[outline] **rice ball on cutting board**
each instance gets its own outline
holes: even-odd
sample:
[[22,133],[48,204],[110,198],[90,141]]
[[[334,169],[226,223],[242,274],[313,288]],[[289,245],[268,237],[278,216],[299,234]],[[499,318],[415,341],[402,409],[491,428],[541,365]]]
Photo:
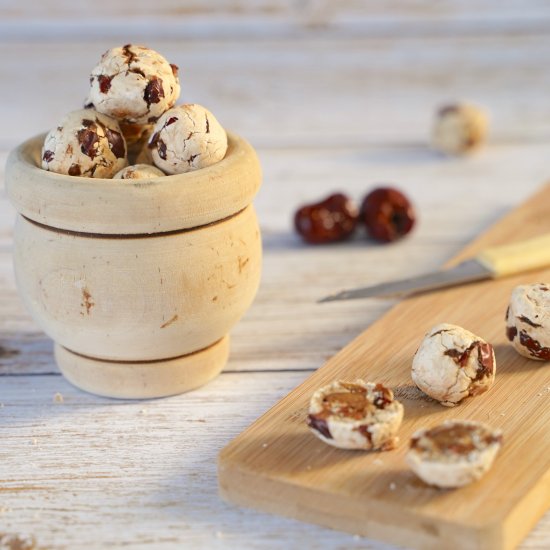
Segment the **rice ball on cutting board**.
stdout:
[[488,118],[483,110],[473,105],[465,104],[455,104],[443,107],[437,112],[434,124],[432,138],[432,144],[433,148],[446,154],[453,155],[461,155],[469,152],[478,147],[485,141],[488,125]]
[[135,165],[127,166],[113,176],[113,179],[122,179],[129,180],[146,179],[157,178],[165,175],[162,171],[155,167],[150,165],[144,164],[137,164]]
[[447,421],[434,428],[420,430],[413,434],[406,460],[415,474],[428,484],[443,488],[457,488],[468,484],[481,478],[491,467],[502,444],[502,434],[500,430],[493,430],[480,422],[460,421]]
[[506,315],[506,332],[515,349],[522,355],[531,359],[546,361],[550,361],[550,283],[537,283],[535,284],[518,286],[514,288]]
[[206,167],[222,160],[226,153],[228,144],[226,132],[211,112],[197,104],[186,104],[174,107],[165,113],[158,121],[155,126],[154,132],[149,142],[154,163],[166,173],[171,174],[183,173]]
[[307,423],[313,433],[327,444],[344,449],[383,450],[392,450],[398,441],[396,435],[403,419],[403,405],[394,399],[393,392],[381,384],[368,383],[362,380],[351,382],[337,381],[316,391],[311,398]]
[[128,44],[124,46],[112,48],[103,54],[100,61],[92,71],[90,78],[90,89],[88,101],[94,105],[95,109],[127,124],[150,124],[155,122],[163,113],[174,105],[180,93],[180,86],[178,76],[178,66],[169,64],[164,57],[154,50],[141,46]]
[[413,359],[412,368],[412,379],[419,389],[443,405],[451,407],[459,403],[466,397],[478,395],[485,392],[490,388],[494,381],[496,364],[493,347],[488,343],[474,334],[458,326],[449,324],[441,324],[432,328],[424,338]]
[[51,130],[46,137],[42,151],[42,168],[56,173],[95,178],[110,178],[117,172],[127,165],[126,144],[119,125],[117,121],[92,109],[82,109],[68,114],[57,127]]

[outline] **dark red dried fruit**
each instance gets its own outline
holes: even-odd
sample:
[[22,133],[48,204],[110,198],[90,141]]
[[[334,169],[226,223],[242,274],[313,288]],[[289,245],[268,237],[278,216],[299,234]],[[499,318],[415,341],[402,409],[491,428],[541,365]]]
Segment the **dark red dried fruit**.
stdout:
[[86,155],[92,159],[96,157],[98,153],[97,146],[99,141],[99,137],[95,130],[96,130],[95,125],[78,131],[78,140],[81,147],[81,152]]
[[343,194],[339,193],[331,195],[320,202],[303,206],[296,211],[294,219],[295,229],[307,243],[320,244],[344,240],[352,235],[357,225],[358,211],[353,201]]
[[520,341],[521,345],[522,345],[528,349],[531,356],[545,361],[550,361],[550,348],[542,346],[539,341],[532,338],[529,334],[522,330],[519,334]]
[[126,155],[126,148],[125,141],[121,133],[105,128],[105,134],[109,143],[110,148],[114,155],[118,158],[124,158]]
[[516,336],[518,332],[517,328],[513,326],[507,326],[506,329],[506,335],[509,341],[513,341]]
[[371,445],[372,443],[372,434],[370,431],[370,425],[360,425],[357,429],[367,440]]
[[153,134],[148,143],[148,147],[151,149],[157,147],[160,135],[159,132],[157,132]]
[[392,395],[389,389],[382,384],[378,383],[375,387],[376,396],[373,402],[377,408],[383,409],[389,404],[393,401]]
[[168,126],[174,123],[178,120],[178,117],[173,116],[169,118],[164,125],[164,127]]
[[103,75],[99,75],[98,77],[98,81],[99,87],[101,93],[106,94],[109,90],[111,86],[111,83],[112,77],[107,76]]
[[523,315],[522,315],[518,317],[518,319],[531,326],[535,328],[539,328],[543,326],[540,324],[535,323],[535,322]]
[[322,417],[311,414],[307,418],[307,425],[321,434],[328,439],[332,439],[332,435],[328,427],[327,421]]
[[54,157],[54,152],[50,150],[46,150],[43,155],[43,160],[49,163]]
[[132,46],[132,44],[127,44],[122,47],[122,52],[125,57],[126,57],[126,61],[128,65],[137,59],[137,56],[130,49]]
[[178,66],[174,64],[170,64],[170,66],[172,70],[174,77],[176,77],[177,79],[178,75],[179,68]]
[[74,176],[80,176],[81,174],[81,169],[80,165],[76,164],[72,164],[69,169],[68,172],[69,175]]
[[152,104],[159,103],[161,98],[165,97],[164,90],[162,84],[162,80],[158,77],[151,77],[151,78],[145,89],[144,94],[144,99],[148,106]]
[[167,153],[167,147],[164,141],[163,141],[159,139],[157,142],[157,150],[158,154],[161,159],[166,160],[167,156],[166,151]]
[[400,239],[411,231],[414,226],[416,217],[414,209],[408,198],[401,192],[396,189],[388,187],[381,187],[373,190],[365,197],[361,209],[361,216],[364,223],[370,236],[374,239],[381,242],[391,242]]
[[492,376],[494,372],[495,367],[493,358],[494,354],[493,348],[491,344],[485,343],[477,342],[477,349],[478,355],[477,359],[478,367],[474,381],[478,381],[484,378]]
[[137,68],[132,68],[127,71],[130,72],[134,74],[137,74],[144,78],[146,78],[146,76],[144,72],[141,69]]

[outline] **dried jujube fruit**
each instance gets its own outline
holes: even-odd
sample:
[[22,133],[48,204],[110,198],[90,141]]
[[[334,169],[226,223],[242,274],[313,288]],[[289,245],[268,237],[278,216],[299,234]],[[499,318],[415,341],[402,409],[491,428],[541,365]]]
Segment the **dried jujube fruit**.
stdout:
[[354,202],[348,197],[340,192],[331,195],[319,202],[302,206],[296,212],[294,218],[295,229],[306,242],[313,244],[322,244],[340,241],[348,238],[352,235],[356,228],[358,217],[358,209]]
[[389,242],[397,240],[409,233],[414,227],[416,219],[415,211],[409,199],[399,190],[389,187],[379,187],[370,192],[363,201],[361,209],[361,218],[365,225],[369,235],[374,239],[381,242]]

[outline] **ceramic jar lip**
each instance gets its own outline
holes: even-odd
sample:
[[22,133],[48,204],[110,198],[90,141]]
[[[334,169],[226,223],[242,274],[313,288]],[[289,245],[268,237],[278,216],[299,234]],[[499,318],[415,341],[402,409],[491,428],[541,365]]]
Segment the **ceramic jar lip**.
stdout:
[[23,143],[10,154],[6,167],[6,188],[9,198],[20,214],[45,226],[74,232],[109,235],[141,235],[170,232],[199,227],[222,220],[239,212],[251,203],[261,184],[261,168],[254,149],[247,141],[228,131],[228,151],[223,160],[211,166],[191,172],[151,179],[122,180],[76,177],[45,171],[39,167],[41,149],[45,134],[36,136]]

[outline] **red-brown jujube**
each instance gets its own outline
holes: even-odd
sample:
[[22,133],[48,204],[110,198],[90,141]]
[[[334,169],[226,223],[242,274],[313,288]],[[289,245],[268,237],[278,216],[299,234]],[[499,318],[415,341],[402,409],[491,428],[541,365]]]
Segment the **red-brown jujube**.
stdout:
[[295,212],[294,222],[296,230],[307,243],[320,244],[340,241],[350,237],[356,228],[358,217],[358,210],[354,202],[344,194],[336,193],[317,203],[304,205]]
[[408,198],[401,192],[396,189],[389,187],[381,187],[373,190],[365,197],[361,209],[361,217],[370,236],[374,239],[381,242],[389,242],[397,240],[401,238],[410,232],[414,226],[416,217],[414,209]]

